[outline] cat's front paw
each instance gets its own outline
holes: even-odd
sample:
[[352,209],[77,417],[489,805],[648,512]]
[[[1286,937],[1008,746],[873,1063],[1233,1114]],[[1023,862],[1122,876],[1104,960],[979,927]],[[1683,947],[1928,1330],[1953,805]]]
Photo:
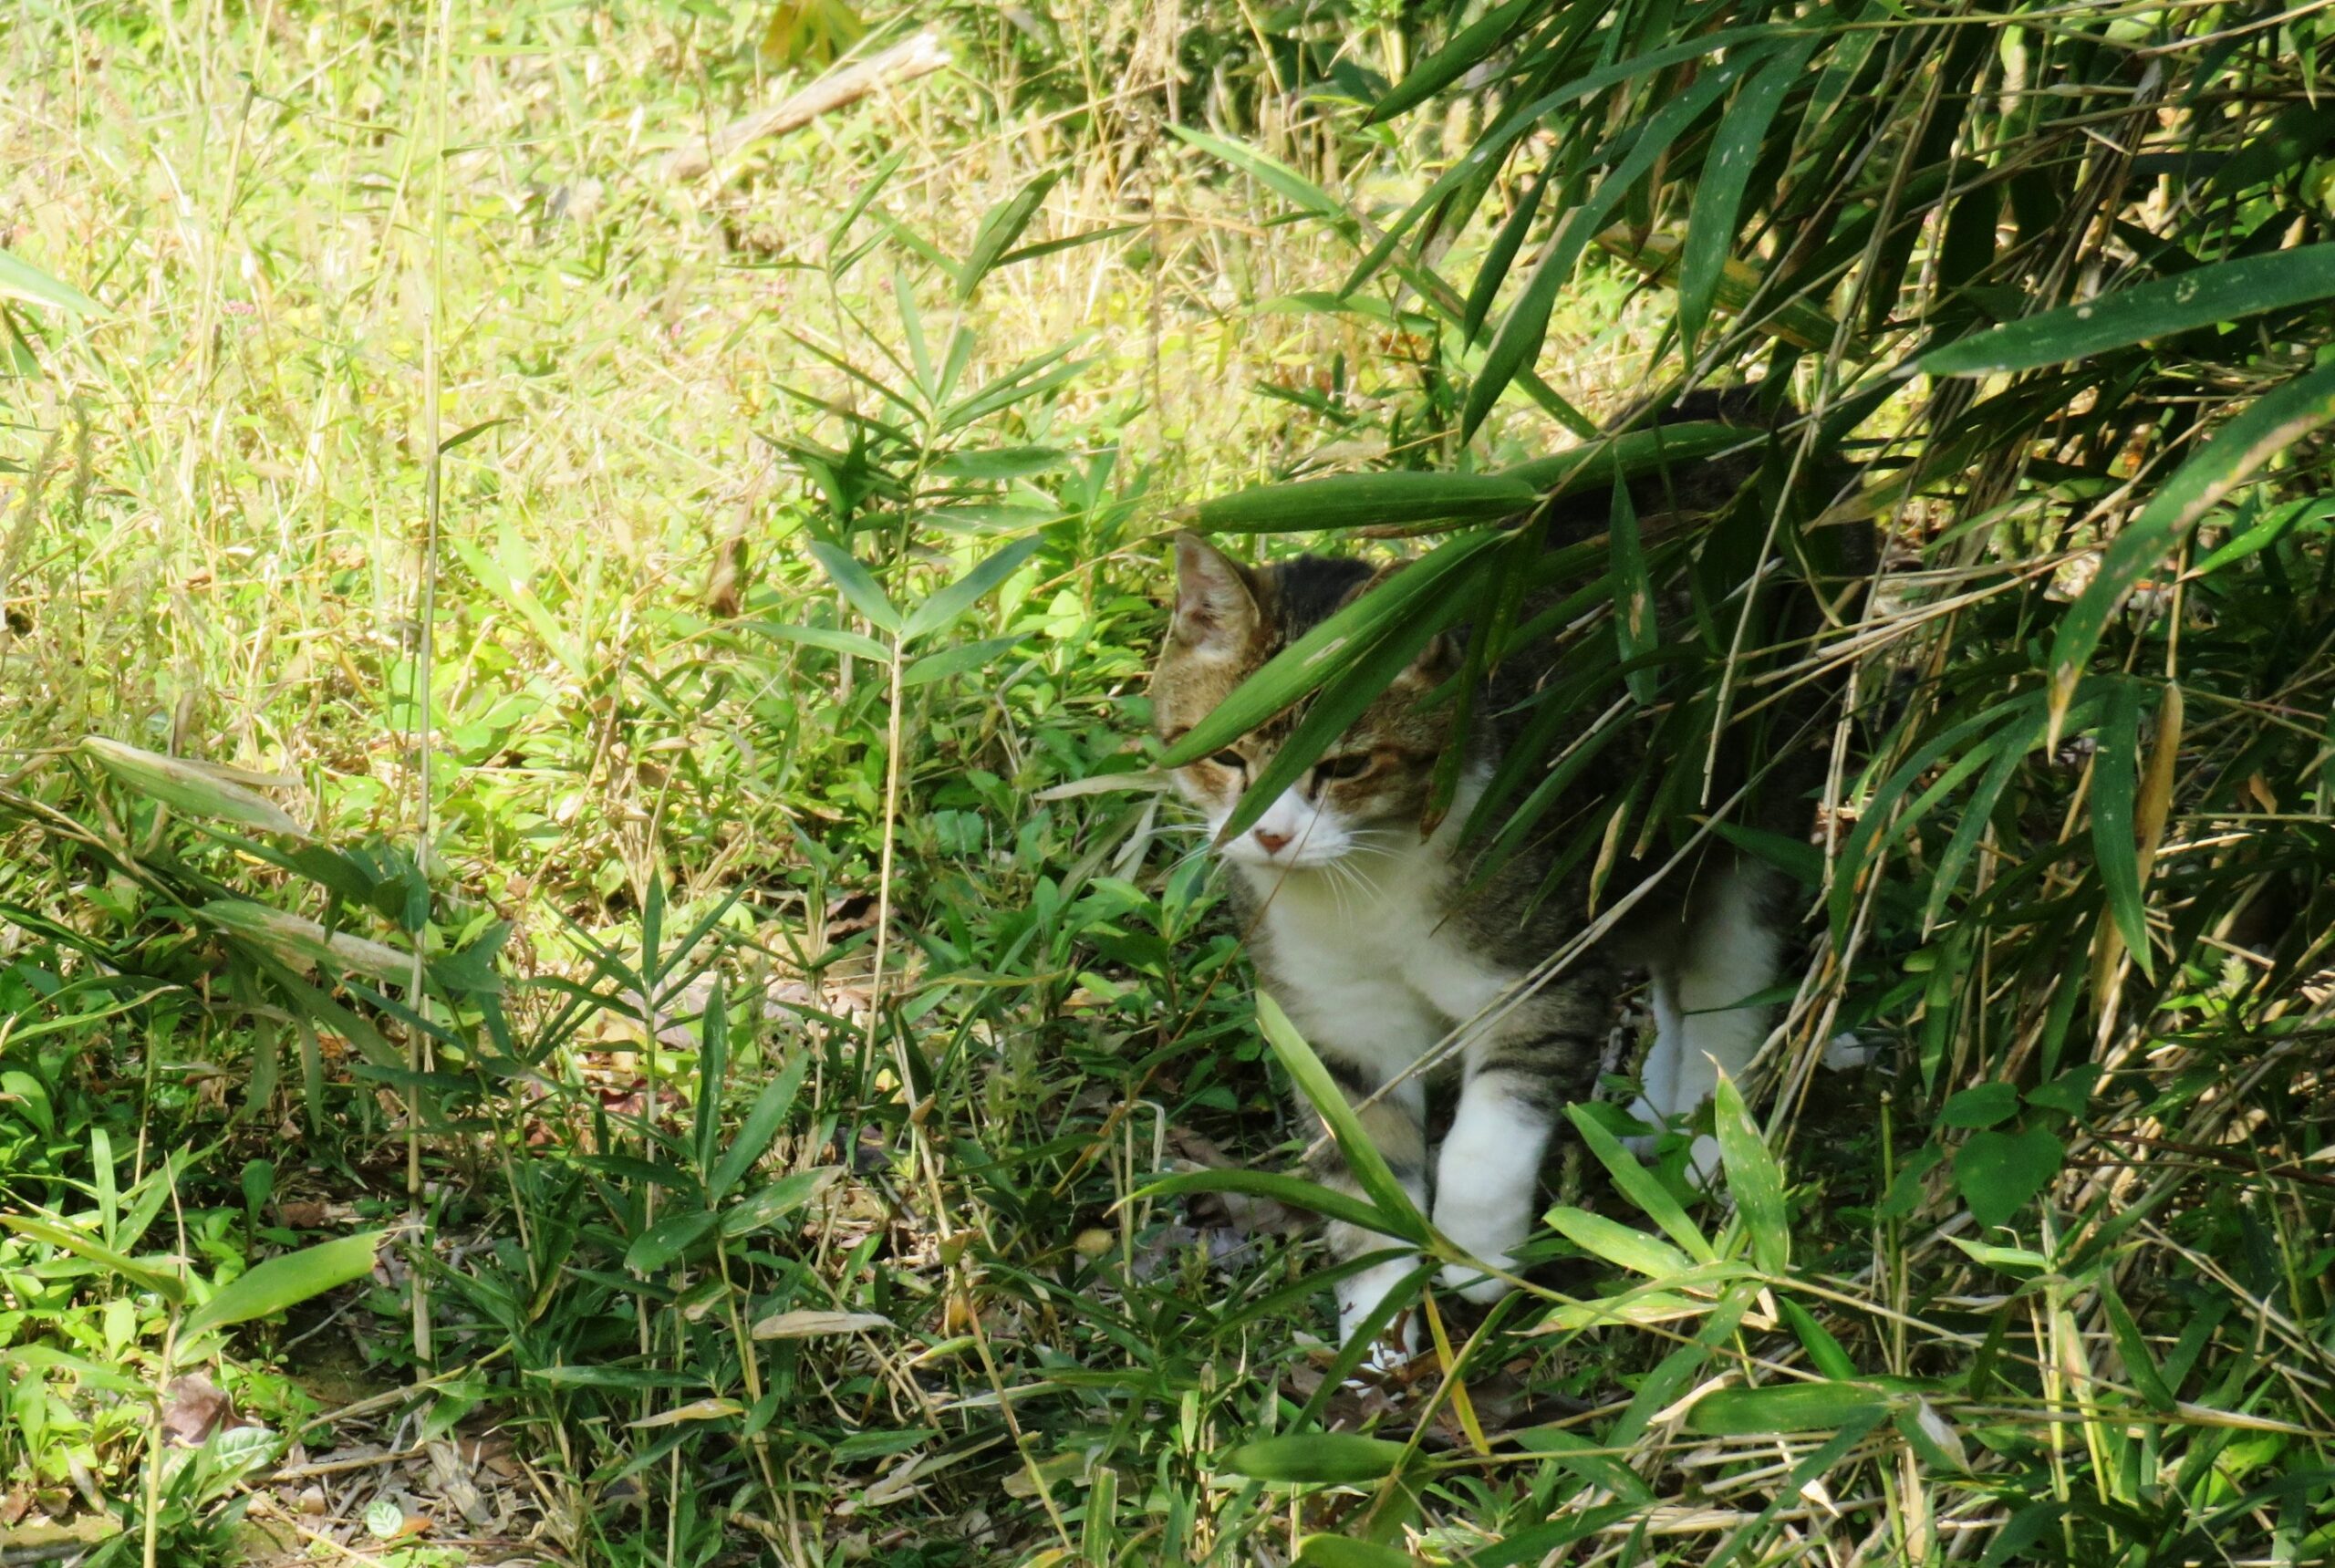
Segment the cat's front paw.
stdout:
[[[1410,1273],[1415,1266],[1411,1262],[1398,1260],[1376,1265],[1340,1282],[1337,1287],[1341,1345],[1349,1344],[1390,1293]],[[1374,1348],[1370,1364],[1382,1371],[1403,1365],[1416,1354],[1418,1335],[1416,1314],[1408,1310],[1407,1306],[1381,1335]]]
[[[1458,1264],[1448,1264],[1438,1274],[1440,1286],[1476,1304],[1489,1304],[1502,1298],[1514,1288],[1509,1280],[1486,1273],[1479,1268]],[[1505,1256],[1488,1260],[1494,1267],[1506,1270],[1511,1266]]]

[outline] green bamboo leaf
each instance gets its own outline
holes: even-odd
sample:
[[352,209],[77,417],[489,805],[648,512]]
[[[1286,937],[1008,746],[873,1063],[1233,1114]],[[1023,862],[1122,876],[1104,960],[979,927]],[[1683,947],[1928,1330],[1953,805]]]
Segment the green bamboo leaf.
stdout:
[[1548,1211],[1545,1220],[1560,1233],[1592,1254],[1615,1265],[1659,1280],[1666,1281],[1693,1272],[1694,1262],[1685,1252],[1647,1233],[1622,1224],[1611,1219],[1572,1207],[1559,1206]]
[[1384,1232],[1423,1244],[1429,1237],[1427,1222],[1367,1134],[1344,1093],[1271,994],[1260,991],[1256,999],[1257,1018],[1263,1039],[1329,1129],[1354,1179],[1381,1212],[1395,1219],[1396,1226]]
[[1718,1255],[1667,1189],[1584,1106],[1572,1105],[1566,1110],[1583,1143],[1606,1168],[1617,1189],[1652,1220],[1697,1263],[1717,1262]]
[[1483,258],[1477,264],[1474,279],[1464,304],[1459,325],[1464,341],[1472,344],[1477,340],[1499,291],[1510,272],[1552,180],[1557,176],[1559,160],[1552,158],[1528,187],[1516,207],[1500,227]]
[[1353,214],[1343,202],[1289,167],[1250,148],[1183,125],[1170,124],[1168,128],[1178,139],[1251,177],[1302,210],[1327,223],[1332,228],[1351,238],[1357,228]]
[[982,217],[970,250],[956,272],[959,300],[970,300],[981,280],[995,268],[1040,210],[1047,194],[1063,177],[1063,170],[1053,170],[1040,173],[1012,196],[993,205]]
[[2106,350],[2335,296],[2335,242],[2207,265],[1985,330],[1931,351],[1917,361],[1920,371],[1934,376],[1994,375],[2088,357]]
[[2153,973],[2133,815],[2139,763],[2139,690],[2133,680],[2122,679],[2112,687],[2092,760],[2091,822],[2093,848],[2113,920],[2133,959],[2147,976]]
[[715,1230],[717,1216],[711,1211],[700,1210],[677,1212],[659,1219],[636,1238],[625,1253],[625,1268],[643,1277],[661,1272]]
[[725,1238],[734,1238],[766,1230],[809,1202],[827,1187],[842,1170],[838,1166],[825,1166],[790,1173],[744,1199],[721,1216],[721,1231]]
[[1369,110],[1363,123],[1375,124],[1407,110],[1437,93],[1491,54],[1506,40],[1522,17],[1543,0],[1509,0],[1462,28],[1429,57],[1414,67]]
[[[2065,711],[2109,620],[2141,580],[2158,566],[2180,539],[2216,503],[2296,441],[2335,417],[2335,361],[2289,379],[2255,401],[2226,425],[2173,474],[2109,545],[2091,582],[2062,614],[2050,654],[2053,714],[2049,743],[2056,743]],[[2335,253],[2333,245],[2311,248]]]
[[140,1262],[64,1225],[47,1220],[0,1212],[0,1226],[87,1259],[116,1273],[140,1288],[150,1291],[173,1304],[185,1299],[185,1283],[178,1272]]
[[1754,1258],[1761,1271],[1780,1277],[1789,1268],[1790,1240],[1782,1169],[1749,1112],[1732,1078],[1721,1072],[1713,1091],[1715,1130],[1728,1179],[1728,1189],[1749,1239]]
[[1660,674],[1650,665],[1643,662],[1656,648],[1658,640],[1654,596],[1640,536],[1636,514],[1626,483],[1615,479],[1609,513],[1609,541],[1615,597],[1614,624],[1627,691],[1641,706],[1652,708],[1660,695]]
[[193,911],[200,920],[247,940],[296,971],[303,973],[320,966],[331,972],[354,972],[391,984],[409,984],[413,977],[414,955],[401,949],[342,931],[333,931],[306,918],[243,899],[223,898],[205,903]]
[[901,617],[867,569],[842,546],[827,541],[815,539],[807,546],[810,554],[847,600],[863,617],[884,630],[897,634],[900,629]]
[[1007,545],[929,597],[908,614],[898,630],[904,645],[928,633],[948,627],[1005,581],[1043,545],[1043,537],[1033,535]]
[[236,1278],[188,1314],[181,1332],[190,1337],[208,1329],[269,1315],[369,1274],[386,1232],[375,1231],[358,1234],[264,1261]]
[[1487,529],[1450,539],[1326,618],[1254,672],[1188,734],[1163,753],[1161,766],[1173,769],[1215,752],[1353,669],[1371,648],[1415,616],[1419,602],[1443,591],[1451,576],[1507,535]]
[[0,251],[0,296],[48,306],[81,316],[101,317],[106,314],[104,307],[87,295],[5,251]]
[[1830,1379],[1852,1381],[1857,1376],[1853,1363],[1837,1339],[1801,1303],[1780,1293],[1776,1299],[1780,1314],[1808,1352],[1812,1364]]
[[890,660],[891,649],[860,633],[835,628],[794,625],[763,620],[746,623],[744,628],[772,638],[867,659],[880,664]]
[[1688,1430],[1711,1436],[1762,1436],[1842,1428],[1884,1416],[1899,1398],[1884,1388],[1865,1383],[1825,1381],[1717,1389],[1695,1403],[1685,1420]]
[[2100,1284],[2101,1303],[2125,1367],[2128,1378],[2153,1409],[2167,1413],[2176,1408],[2177,1399],[2165,1383],[2156,1360],[2138,1324],[2103,1272]]
[[709,1201],[718,1201],[765,1155],[792,1108],[811,1060],[807,1053],[800,1053],[763,1086],[730,1147],[726,1150],[705,1182]]
[[1525,485],[1539,495],[1555,499],[1589,493],[1619,481],[1637,479],[1671,471],[1688,472],[1711,460],[1755,448],[1769,440],[1766,431],[1717,421],[1691,421],[1645,427],[1588,441],[1548,458],[1538,459],[1501,471],[1496,477]]
[[1358,1484],[1391,1475],[1409,1450],[1405,1444],[1348,1433],[1312,1432],[1268,1438],[1239,1445],[1223,1456],[1219,1469],[1258,1480],[1321,1484]]
[[1493,521],[1530,509],[1541,497],[1533,487],[1510,476],[1398,471],[1350,474],[1253,487],[1200,504],[1192,514],[1198,525],[1210,531],[1282,533],[1454,519]]
[[1812,35],[1780,51],[1751,78],[1722,119],[1695,186],[1678,274],[1678,319],[1684,357],[1692,363],[1695,345],[1707,323],[1735,236],[1748,179],[1765,144],[1768,130],[1790,88],[1798,82],[1823,36]]
[[1511,1432],[1509,1438],[1528,1451],[1545,1456],[1554,1463],[1619,1498],[1644,1505],[1653,1505],[1658,1499],[1651,1487],[1638,1474],[1603,1450],[1603,1446],[1577,1433],[1557,1427],[1545,1427]]
[[125,784],[180,811],[299,837],[308,835],[293,817],[252,787],[254,783],[282,786],[295,781],[271,779],[238,769],[159,754],[97,735],[84,736],[79,748]]
[[1548,242],[1520,297],[1501,320],[1469,391],[1462,418],[1462,438],[1471,438],[1508,385],[1538,357],[1557,294],[1567,284],[1588,242],[1673,142],[1746,71],[1767,55],[1755,47],[1739,53],[1706,71],[1644,123],[1625,153],[1588,200],[1570,213]]

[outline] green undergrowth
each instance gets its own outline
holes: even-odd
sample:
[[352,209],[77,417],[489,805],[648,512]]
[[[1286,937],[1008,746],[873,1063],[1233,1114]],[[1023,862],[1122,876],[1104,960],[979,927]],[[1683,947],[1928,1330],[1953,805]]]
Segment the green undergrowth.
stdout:
[[[2249,990],[2246,958],[2277,935],[2219,926],[2161,992],[2147,1049],[2094,1068],[2076,992],[2034,977],[2087,964],[2098,886],[2050,883],[2023,929],[1974,947],[1901,887],[1966,845],[1939,819],[1858,914],[1864,949],[1832,1024],[1875,1054],[1862,1070],[1790,1075],[1767,1129],[1730,1091],[1714,1111],[1733,1206],[1620,1154],[1609,1106],[1584,1106],[1527,1290],[1489,1313],[1432,1296],[1431,1356],[1377,1384],[1334,1355],[1321,1257],[1265,1183],[1312,1135],[1280,1108],[1305,1043],[1265,1027],[1195,830],[1152,784],[1144,700],[1170,512],[1250,483],[1330,470],[1448,467],[1483,351],[1396,281],[1339,294],[1374,238],[1327,188],[1406,201],[1468,128],[1361,129],[1353,114],[1439,35],[1387,6],[1265,16],[1178,38],[1148,8],[924,9],[956,60],[682,182],[665,154],[815,71],[860,18],[842,6],[462,11],[30,6],[3,42],[12,273],[0,579],[0,1518],[115,1521],[114,1561],[199,1563],[304,1547],[284,1463],[366,1441],[505,1440],[524,1459],[493,1532],[380,1515],[310,1525],[384,1561],[834,1563],[1767,1561],[2157,1563],[2324,1558],[2330,1354],[2322,1012]],[[2254,868],[2301,930],[2324,922],[2324,686],[2316,710],[2216,752],[2214,811],[2305,815],[2290,862]],[[1662,337],[1636,275],[1593,266],[1556,306],[1541,374],[1594,413],[1634,395]],[[1551,404],[1521,387],[1489,416],[1469,463],[1506,468],[1570,440]],[[1995,786],[1999,835],[2072,820],[2086,753]],[[2018,983],[2016,1067],[1947,1002],[1993,963]],[[2245,568],[2325,585],[2326,517],[2288,516]],[[2236,691],[2273,648],[2238,638],[2193,652],[2193,682]],[[213,1378],[244,1419],[169,1439],[187,1373]],[[2214,584],[2235,627],[2268,578]],[[2305,944],[2280,983],[2324,986],[2325,954]],[[1825,869],[1800,845],[1814,939]]]

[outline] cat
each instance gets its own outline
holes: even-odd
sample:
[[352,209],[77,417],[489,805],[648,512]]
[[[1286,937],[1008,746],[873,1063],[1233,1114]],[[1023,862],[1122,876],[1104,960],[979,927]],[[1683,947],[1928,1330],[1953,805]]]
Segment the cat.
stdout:
[[[1534,1224],[1539,1172],[1564,1106],[1589,1093],[1625,970],[1648,971],[1657,1032],[1633,1114],[1652,1126],[1688,1115],[1711,1096],[1719,1071],[1739,1078],[1769,1035],[1772,1009],[1756,1000],[1779,981],[1795,924],[1785,881],[1761,863],[1714,841],[1649,889],[1626,921],[1520,1002],[1519,982],[1587,927],[1591,857],[1577,857],[1544,888],[1562,845],[1527,841],[1483,878],[1462,833],[1518,723],[1518,704],[1544,673],[1528,651],[1501,667],[1467,732],[1456,794],[1439,819],[1430,819],[1437,763],[1455,738],[1455,704],[1422,701],[1462,670],[1464,633],[1439,635],[1246,832],[1218,847],[1261,983],[1322,1057],[1396,1179],[1440,1231],[1494,1272],[1449,1264],[1440,1282],[1473,1302],[1497,1300]],[[1249,567],[1192,533],[1175,536],[1176,592],[1169,627],[1149,688],[1157,734],[1172,745],[1273,655],[1393,571],[1357,559],[1308,556]],[[1174,783],[1217,837],[1246,787],[1293,730],[1302,708],[1175,772]],[[1447,1075],[1458,1078],[1456,1111],[1438,1150],[1427,1147],[1426,1081],[1406,1072],[1453,1029],[1463,1033]],[[1344,1276],[1337,1286],[1342,1342],[1416,1265],[1400,1258]],[[1764,795],[1806,837],[1811,775],[1804,759]],[[1325,1241],[1342,1262],[1395,1245],[1387,1237],[1334,1220]],[[1712,496],[1742,482],[1741,472],[1695,476],[1676,489],[1642,485],[1641,513],[1671,504],[1697,479]],[[1593,511],[1550,520],[1554,534],[1605,526],[1602,497]],[[1717,1146],[1707,1134],[1690,1150],[1693,1172],[1707,1179],[1717,1168]],[[1650,868],[1624,864],[1604,884],[1606,907]],[[1728,417],[1741,405],[1704,399],[1690,411]],[[1322,1179],[1351,1193],[1351,1177],[1334,1161]],[[1406,1354],[1417,1342],[1407,1314],[1398,1333]]]

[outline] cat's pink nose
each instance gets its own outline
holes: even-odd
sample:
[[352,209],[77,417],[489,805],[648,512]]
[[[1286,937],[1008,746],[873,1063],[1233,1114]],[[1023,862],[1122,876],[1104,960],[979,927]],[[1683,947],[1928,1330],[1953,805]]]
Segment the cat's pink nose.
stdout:
[[1260,827],[1253,832],[1254,840],[1270,855],[1277,854],[1292,841],[1290,835],[1271,832]]

